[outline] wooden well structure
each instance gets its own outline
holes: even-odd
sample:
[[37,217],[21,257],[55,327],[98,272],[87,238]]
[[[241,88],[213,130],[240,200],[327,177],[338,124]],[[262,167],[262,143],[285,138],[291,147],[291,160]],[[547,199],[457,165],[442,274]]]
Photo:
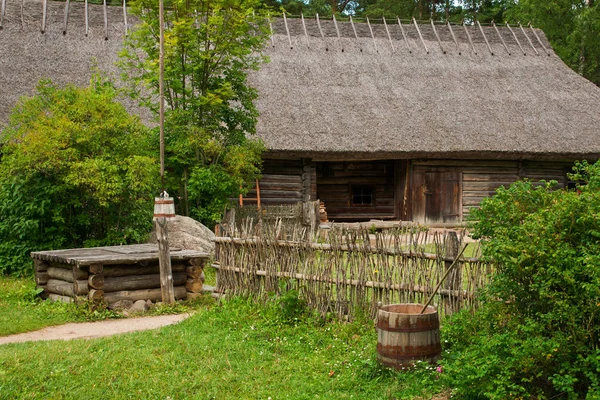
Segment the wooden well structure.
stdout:
[[[158,245],[152,244],[132,245],[31,252],[35,267],[35,277],[38,288],[42,288],[46,296],[54,300],[71,301],[80,296],[94,300],[103,300],[110,304],[122,300],[142,300],[161,301]],[[204,278],[203,269],[209,254],[200,251],[171,248],[170,251],[175,295],[175,299],[185,299],[196,296],[202,292]]]

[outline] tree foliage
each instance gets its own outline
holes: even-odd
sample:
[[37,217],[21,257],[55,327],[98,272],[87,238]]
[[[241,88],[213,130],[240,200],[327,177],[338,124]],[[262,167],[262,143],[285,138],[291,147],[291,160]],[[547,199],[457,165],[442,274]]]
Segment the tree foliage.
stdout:
[[31,265],[29,252],[35,250],[128,243],[142,240],[150,230],[152,219],[152,196],[158,172],[155,159],[148,146],[149,133],[139,119],[128,114],[123,106],[115,100],[117,93],[113,86],[95,75],[89,87],[81,88],[70,86],[60,88],[47,81],[39,82],[36,96],[22,99],[11,113],[9,125],[0,135],[0,273],[28,273],[27,266]]
[[546,398],[561,395],[565,398],[598,398],[600,391],[600,164],[578,163],[571,178],[582,183],[576,190],[554,190],[551,183],[539,186],[526,181],[514,183],[509,189],[500,188],[494,197],[483,202],[480,209],[474,213],[475,222],[473,236],[484,241],[484,254],[498,262],[498,271],[486,293],[484,307],[473,315],[460,315],[448,326],[447,337],[453,344],[447,372],[456,374],[453,384],[465,395],[484,394],[488,398],[504,399],[509,397]]
[[[237,195],[247,182],[253,182],[259,171],[262,146],[258,141],[249,138],[254,134],[258,113],[253,103],[258,94],[247,82],[247,72],[257,69],[265,59],[260,53],[268,35],[268,21],[257,0],[166,0],[165,5],[165,70],[164,79],[166,110],[165,114],[166,166],[171,178],[169,182],[172,191],[178,193],[179,212],[197,217],[207,223],[216,221],[228,197]],[[125,75],[138,97],[158,114],[159,42],[158,2],[148,0],[138,0],[132,3],[133,10],[141,19],[140,25],[126,40],[126,47],[121,56],[121,62]]]

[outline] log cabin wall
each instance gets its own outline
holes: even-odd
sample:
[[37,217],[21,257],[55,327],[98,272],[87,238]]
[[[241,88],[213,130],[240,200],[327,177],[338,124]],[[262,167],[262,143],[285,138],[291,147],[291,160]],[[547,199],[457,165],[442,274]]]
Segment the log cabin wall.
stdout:
[[482,200],[495,194],[495,190],[501,186],[507,187],[515,181],[525,178],[535,181],[546,180],[556,180],[560,189],[567,184],[566,174],[570,169],[573,163],[565,162],[519,161],[472,160],[416,160],[411,162],[411,194],[408,198],[410,202],[407,207],[409,211],[408,218],[416,222],[429,223],[451,223],[464,221],[472,208],[478,207]]
[[374,219],[396,219],[395,197],[396,187],[396,176],[397,162],[392,160],[384,161],[336,162],[316,162],[317,198],[325,204],[326,209],[329,220],[338,221],[356,221]]
[[[267,159],[263,161],[262,175],[259,184],[261,204],[270,205],[295,204],[299,202],[316,200],[316,177],[315,166],[308,159],[294,160],[283,160]],[[256,200],[251,200],[257,198],[256,188],[253,188],[244,198],[244,204],[256,204]]]

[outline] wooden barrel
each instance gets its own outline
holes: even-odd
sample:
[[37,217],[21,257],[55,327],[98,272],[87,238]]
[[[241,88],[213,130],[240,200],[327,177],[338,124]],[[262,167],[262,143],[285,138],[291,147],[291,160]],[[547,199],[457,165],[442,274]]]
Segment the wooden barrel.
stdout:
[[418,360],[433,362],[440,358],[441,350],[438,313],[434,307],[428,306],[424,313],[420,315],[423,305],[415,304],[391,304],[379,309],[377,315],[377,326],[378,342],[377,347],[378,359],[383,365],[399,369],[413,365]]
[[154,219],[162,217],[167,218],[175,218],[175,210],[173,198],[169,197],[155,197],[154,214]]

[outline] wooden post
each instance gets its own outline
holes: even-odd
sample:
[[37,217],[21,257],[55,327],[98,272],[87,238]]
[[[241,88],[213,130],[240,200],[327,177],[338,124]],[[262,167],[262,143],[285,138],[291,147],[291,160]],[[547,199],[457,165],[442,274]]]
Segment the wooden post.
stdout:
[[167,226],[168,222],[167,218],[163,217],[155,218],[156,224],[156,232],[159,254],[159,261],[160,277],[162,301],[167,304],[171,304],[175,302],[173,283],[173,279],[168,239],[168,230]]
[[[447,277],[443,284],[444,289],[449,290],[449,296],[443,296],[445,305],[446,315],[450,315],[460,309],[460,303],[461,299],[458,297],[454,297],[451,295],[452,291],[458,291],[461,289],[462,281],[462,266],[459,261],[457,264]],[[460,245],[456,231],[449,231],[446,235],[444,243],[445,247],[445,262],[444,271],[447,271],[453,264],[452,260],[456,258],[460,250]]]

